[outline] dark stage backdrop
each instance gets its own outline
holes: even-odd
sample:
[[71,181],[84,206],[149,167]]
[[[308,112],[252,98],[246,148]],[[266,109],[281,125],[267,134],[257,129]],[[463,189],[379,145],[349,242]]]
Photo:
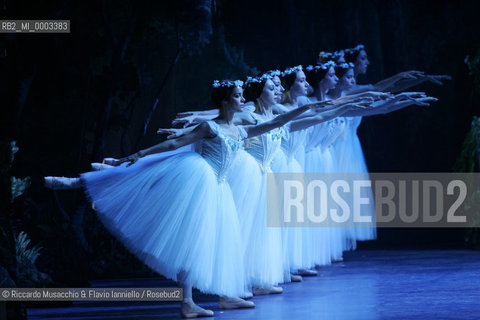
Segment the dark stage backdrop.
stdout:
[[[9,174],[19,177],[31,176],[33,185],[9,207],[11,228],[28,231],[35,243],[41,243],[44,249],[40,262],[54,269],[53,264],[61,258],[64,264],[83,266],[80,258],[91,259],[90,271],[115,260],[98,258],[114,247],[107,239],[80,191],[70,191],[54,194],[42,187],[42,177],[46,175],[74,176],[89,169],[89,164],[106,156],[121,157],[163,140],[155,133],[157,128],[170,126],[171,121],[179,111],[209,109],[210,82],[215,79],[242,78],[262,71],[315,62],[318,52],[352,47],[360,43],[365,45],[371,63],[367,75],[359,78],[358,83],[371,83],[405,70],[420,70],[433,74],[449,74],[454,78],[441,86],[426,84],[414,89],[440,98],[428,108],[414,107],[387,115],[365,118],[359,131],[370,172],[448,172],[452,169],[475,111],[475,102],[471,101],[472,80],[464,61],[466,55],[475,53],[480,44],[480,1],[385,1],[381,0],[309,1],[280,0],[276,1],[231,0],[227,1],[130,1],[124,0],[31,2],[4,0],[0,9],[2,19],[71,19],[71,34],[4,34],[0,39],[2,134],[4,141],[15,140],[20,148]],[[379,239],[370,246],[444,244],[461,244],[464,230],[379,230]]]

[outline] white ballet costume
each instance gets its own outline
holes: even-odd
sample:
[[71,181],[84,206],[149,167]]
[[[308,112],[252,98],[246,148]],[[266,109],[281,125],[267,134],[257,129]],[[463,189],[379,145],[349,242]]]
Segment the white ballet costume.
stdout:
[[[344,117],[338,117],[336,118],[325,122],[328,129],[325,133],[323,140],[319,146],[322,153],[322,159],[320,172],[331,173],[336,173],[340,172],[339,162],[341,158],[336,152],[333,146],[339,137],[344,135],[345,127],[345,121]],[[330,236],[331,258],[336,260],[342,257],[344,251],[354,249],[356,246],[355,241],[352,237],[353,231],[353,223],[351,218],[350,218],[340,226],[336,224],[330,228]],[[340,210],[339,209],[338,205],[332,201],[327,208]],[[351,200],[349,204],[351,205]]]
[[[358,180],[369,180],[369,175],[367,166],[359,138],[357,134],[357,130],[363,117],[345,117],[345,129],[344,134],[339,137],[333,146],[338,160],[338,168],[339,172],[354,173],[354,175],[347,175],[352,179],[353,177]],[[361,190],[361,198],[369,198],[369,204],[362,204],[360,208],[360,216],[372,217],[372,223],[366,223],[356,224],[349,236],[354,240],[363,241],[376,239],[375,207],[373,193],[371,188],[362,187]]]
[[[228,178],[233,191],[244,242],[244,251],[246,270],[249,283],[251,287],[266,288],[282,283],[285,279],[283,263],[281,228],[267,227],[267,173],[272,172],[270,166],[273,158],[281,146],[282,128],[277,128],[262,135],[245,140],[245,151],[249,153],[240,157]],[[250,114],[259,123],[266,121],[263,117],[255,113]]]
[[[311,269],[314,265],[312,252],[304,249],[304,242],[311,242],[313,229],[303,226],[301,227],[286,227],[282,229],[284,256],[287,262],[283,265],[288,267],[289,272],[296,273],[300,269]],[[272,163],[272,169],[274,172],[293,173],[298,174],[297,178],[302,180],[304,170],[295,157],[299,151],[303,147],[309,131],[307,129],[291,132],[288,124],[285,128],[285,134],[282,138],[281,149],[281,153],[282,157],[277,156]]]
[[[234,297],[244,296],[248,291],[243,257],[241,253],[242,241],[238,217],[231,190],[226,180],[227,172],[235,158],[237,153],[243,146],[243,141],[237,141],[225,134],[219,125],[213,121],[207,122],[215,136],[201,141],[201,153],[183,152],[166,157],[161,154],[153,154],[140,159],[129,167],[115,167],[107,170],[83,173],[81,176],[88,194],[95,206],[98,216],[108,230],[142,261],[157,272],[176,281],[179,273],[183,274],[185,282],[205,293]],[[247,135],[244,129],[239,127],[240,136],[244,139]]]

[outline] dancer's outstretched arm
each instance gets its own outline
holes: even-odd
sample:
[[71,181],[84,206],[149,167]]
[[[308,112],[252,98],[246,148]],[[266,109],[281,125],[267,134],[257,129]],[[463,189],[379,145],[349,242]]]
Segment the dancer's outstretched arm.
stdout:
[[424,76],[424,73],[420,71],[410,70],[412,71],[401,72],[393,76],[386,79],[380,81],[374,84],[374,90],[379,91],[384,91],[388,90],[398,82],[402,80],[418,80],[419,78]]
[[244,127],[248,135],[248,137],[252,137],[257,136],[276,128],[284,125],[288,122],[307,110],[323,105],[322,103],[314,103],[297,108],[290,111],[286,113],[280,115],[269,121],[262,123],[258,125],[248,125]]
[[[168,134],[167,139],[174,139],[190,133],[199,125],[197,123],[196,125],[184,128],[161,128],[157,130],[157,134]],[[253,125],[257,122],[249,112],[236,112],[233,118],[233,123],[236,125]],[[208,121],[206,120],[202,120],[201,122]]]
[[186,145],[193,143],[197,141],[206,137],[212,137],[214,133],[212,133],[209,125],[205,121],[196,127],[193,131],[178,138],[168,140],[146,149],[138,151],[138,152],[126,157],[119,159],[117,165],[126,162],[130,162],[131,165],[140,158],[150,154],[159,153],[174,150]]
[[438,99],[424,95],[418,95],[421,93],[403,93],[395,98],[388,101],[378,102],[374,103],[372,108],[368,110],[353,110],[344,114],[347,116],[370,116],[382,114],[386,114],[394,111],[399,110],[412,105],[423,106],[429,106],[429,103],[432,102],[438,101]]
[[300,120],[314,116],[317,114],[336,109],[338,106],[348,104],[361,104],[374,102],[376,100],[383,100],[388,99],[394,97],[389,93],[380,92],[372,91],[368,91],[356,94],[344,96],[336,99],[323,101],[326,105],[322,108],[316,108],[302,114],[295,119]]
[[300,120],[293,120],[290,124],[290,131],[296,131],[301,130],[314,125],[333,119],[346,113],[347,111],[366,108],[366,104],[354,103],[349,103],[345,104],[339,105],[332,109],[326,110],[317,114],[314,116],[307,117]]
[[192,111],[184,112],[177,114],[176,118],[172,121],[172,125],[182,124],[185,127],[195,124],[214,119],[219,116],[219,109],[210,109],[212,110],[200,111]]
[[443,85],[444,84],[440,81],[443,80],[449,80],[453,79],[450,76],[446,75],[424,75],[416,79],[403,79],[399,81],[389,88],[389,91],[394,92],[400,92],[408,89],[412,87],[428,81],[435,83],[439,85]]

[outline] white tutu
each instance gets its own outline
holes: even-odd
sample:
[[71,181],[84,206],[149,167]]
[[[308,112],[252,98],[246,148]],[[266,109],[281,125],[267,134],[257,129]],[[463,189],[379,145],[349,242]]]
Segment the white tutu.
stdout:
[[[245,242],[244,252],[246,269],[250,285],[254,287],[266,287],[278,284],[284,281],[281,228],[267,227],[267,202],[266,173],[271,172],[270,163],[280,147],[281,139],[281,129],[276,129],[257,137],[245,140],[245,149],[249,154],[240,155],[228,178],[233,192],[240,222],[242,235]],[[256,114],[251,114],[259,123],[264,121],[262,117]]]
[[[326,122],[328,129],[320,146],[322,153],[322,159],[324,159],[321,172],[330,173],[339,173],[339,166],[340,157],[338,157],[333,147],[334,143],[338,140],[338,138],[344,134],[345,126],[345,120],[343,117],[339,117]],[[336,225],[330,228],[330,237],[331,255],[332,259],[337,259],[342,257],[344,251],[354,249],[356,248],[355,240],[351,238],[351,234],[354,232],[352,219],[349,219],[340,226]],[[331,203],[328,209],[339,209],[335,203]]]
[[[215,122],[209,121],[210,126],[216,137],[202,141],[202,155],[192,152],[184,152],[165,157],[161,154],[154,154],[141,159],[130,167],[117,167],[106,170],[86,173],[81,176],[84,182],[89,196],[97,209],[99,217],[109,231],[122,241],[128,249],[154,270],[167,277],[176,280],[179,272],[185,272],[186,282],[206,293],[230,296],[241,296],[247,292],[245,269],[241,252],[241,239],[239,222],[230,187],[225,181],[226,171],[230,166],[241,144],[224,134]],[[241,134],[244,138],[246,134],[242,128]]]
[[[345,131],[343,135],[338,138],[334,145],[335,154],[337,155],[339,172],[351,173],[355,173],[355,179],[364,180],[368,180],[369,176],[367,167],[360,141],[357,134],[357,129],[361,122],[362,117],[346,117]],[[367,216],[372,217],[373,224],[368,225],[363,224],[355,226],[353,234],[348,235],[355,240],[363,241],[376,239],[375,208],[372,188],[362,188],[362,192],[361,196],[364,198],[369,198],[370,205],[362,205],[360,212],[361,216]]]
[[[311,243],[313,228],[304,227],[287,227],[282,229],[284,256],[285,261],[284,265],[289,267],[289,271],[294,273],[301,269],[308,269],[314,266],[313,252],[305,248],[304,242]],[[300,130],[293,132],[287,131],[282,140],[281,149],[281,157],[277,156],[272,163],[272,168],[273,172],[298,174],[298,179],[303,179],[304,170],[295,157],[299,150],[303,148],[306,138],[308,134],[308,130]]]
[[[325,173],[325,167],[331,166],[331,158],[321,150],[320,146],[328,131],[328,122],[324,122],[319,124],[312,126],[309,132],[305,145],[304,168],[306,174],[311,173]],[[312,229],[311,236],[311,240],[304,246],[306,251],[311,253],[315,265],[327,265],[331,263],[331,247],[330,228],[326,227],[318,227]]]

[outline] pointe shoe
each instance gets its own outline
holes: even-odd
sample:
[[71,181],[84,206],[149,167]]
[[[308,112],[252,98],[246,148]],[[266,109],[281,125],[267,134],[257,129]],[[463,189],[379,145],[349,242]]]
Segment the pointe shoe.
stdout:
[[251,301],[246,301],[240,298],[221,297],[219,303],[220,308],[223,309],[237,309],[250,308],[254,308],[255,304]]
[[343,257],[339,256],[341,257],[336,258],[332,258],[332,263],[336,263],[345,261],[344,260]]
[[254,288],[252,289],[253,293],[254,296],[261,295],[275,294],[279,294],[283,293],[283,289],[282,287],[278,287],[272,286],[273,287],[259,288]]
[[298,274],[302,276],[317,276],[318,274],[318,272],[316,270],[312,269],[311,270],[307,269],[300,269],[299,271],[298,269]]
[[253,296],[254,295],[250,292],[245,293],[241,298],[244,299],[251,299]]
[[118,159],[112,158],[104,158],[103,160],[103,164],[104,164],[112,166],[116,166],[118,163]]
[[56,176],[46,176],[48,177],[44,177],[44,184],[47,188],[55,190],[60,190],[77,188],[81,186],[81,182],[80,178],[54,177]]
[[194,303],[192,299],[184,299],[181,306],[181,316],[184,318],[188,318],[209,317],[213,317],[214,313],[210,310],[204,309]]
[[303,280],[302,276],[295,274],[291,274],[291,282],[301,282]]
[[91,163],[91,166],[94,171],[98,171],[110,168],[111,168],[114,166],[102,163]]

